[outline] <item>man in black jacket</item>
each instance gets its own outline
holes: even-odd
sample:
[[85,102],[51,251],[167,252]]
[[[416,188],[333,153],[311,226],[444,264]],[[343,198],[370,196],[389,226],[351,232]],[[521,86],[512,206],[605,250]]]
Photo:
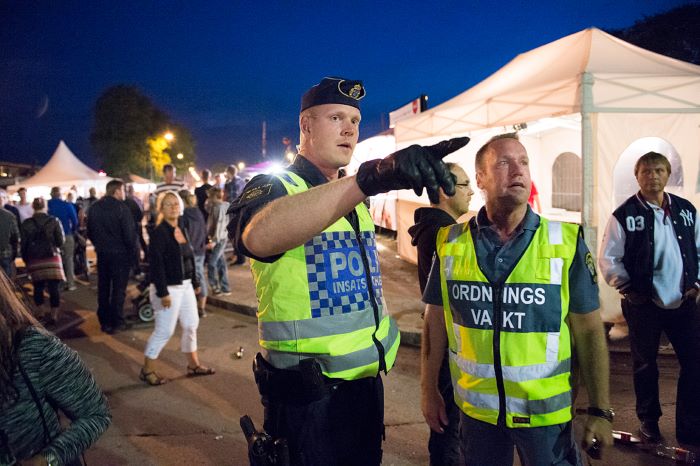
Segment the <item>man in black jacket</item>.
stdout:
[[205,207],[205,204],[208,198],[208,192],[213,186],[208,182],[211,176],[211,172],[208,168],[201,171],[202,185],[194,189],[194,194],[197,200],[197,204],[206,222],[208,215],[208,211]]
[[[441,189],[439,195],[439,202],[428,207],[420,208],[415,211],[414,218],[415,223],[408,231],[412,238],[412,245],[417,246],[418,260],[418,273],[420,289],[422,294],[426,285],[436,247],[436,239],[438,230],[442,227],[454,224],[461,216],[469,211],[469,204],[473,193],[468,175],[461,167],[453,163],[446,163],[455,180],[456,191],[454,196],[447,196]],[[430,455],[430,465],[435,466],[454,466],[464,464],[460,450],[459,433],[459,425],[460,411],[456,403],[447,403],[446,407],[448,419],[448,423],[442,434],[431,430],[428,447]],[[446,353],[440,369],[438,385],[444,399],[451,399],[453,389],[450,375],[448,358]]]
[[91,206],[88,218],[87,233],[95,248],[97,255],[98,281],[98,308],[97,312],[102,331],[109,334],[127,328],[123,315],[123,308],[127,283],[136,248],[136,231],[132,214],[124,201],[125,197],[124,182],[118,179],[114,179],[107,184],[105,196]]
[[125,189],[126,195],[124,201],[132,215],[138,245],[134,250],[134,259],[133,270],[134,276],[137,280],[141,280],[144,278],[140,264],[141,258],[140,249],[144,250],[145,257],[147,257],[147,247],[142,232],[142,227],[141,223],[144,215],[142,206],[136,195],[132,184],[126,184]]

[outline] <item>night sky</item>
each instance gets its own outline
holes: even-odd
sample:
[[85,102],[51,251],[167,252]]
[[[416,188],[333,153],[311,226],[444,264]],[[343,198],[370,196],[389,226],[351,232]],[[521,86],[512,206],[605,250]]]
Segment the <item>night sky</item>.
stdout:
[[135,84],[177,122],[189,127],[196,141],[197,167],[241,161],[254,162],[260,158],[262,121],[267,121],[268,157],[280,156],[284,148],[281,141],[284,135],[298,141],[297,117],[301,93],[327,75],[363,80],[367,89],[362,111],[361,140],[388,127],[388,113],[423,93],[428,94],[431,108],[478,83],[518,54],[588,27],[606,29],[626,27],[643,18],[689,2],[669,0],[508,1],[492,2],[470,0],[442,2],[223,1],[65,1],[0,0],[0,160],[46,163],[61,138],[89,166],[100,168],[89,143],[95,100],[107,87],[118,84]]

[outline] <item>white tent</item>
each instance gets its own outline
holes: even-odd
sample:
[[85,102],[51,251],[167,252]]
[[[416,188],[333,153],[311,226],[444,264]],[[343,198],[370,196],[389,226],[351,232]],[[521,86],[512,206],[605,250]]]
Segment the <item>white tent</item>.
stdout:
[[[474,155],[479,146],[494,134],[521,129],[521,140],[530,154],[532,171],[545,207],[545,214],[556,214],[568,208],[581,211],[563,218],[581,220],[589,247],[596,254],[606,221],[619,201],[636,189],[635,183],[622,183],[633,177],[632,166],[637,157],[651,150],[663,153],[671,159],[675,176],[670,184],[672,190],[698,205],[700,146],[700,67],[641,49],[592,27],[520,55],[491,76],[474,87],[428,111],[397,123],[394,129],[398,148],[416,143],[424,144],[459,135],[471,135],[472,142],[447,160],[458,161],[473,176]],[[602,286],[603,301],[618,309],[614,292]],[[563,200],[567,195],[575,198],[579,208],[567,207]],[[479,208],[478,201],[471,208]]]
[[43,168],[33,176],[23,181],[20,185],[25,187],[36,186],[61,186],[82,185],[87,184],[91,186],[95,183],[104,181],[105,177],[90,168],[77,158],[67,146],[63,140],[61,140],[51,158]]
[[56,186],[67,188],[74,186],[79,190],[78,194],[83,195],[90,187],[94,187],[99,191],[104,191],[104,186],[111,179],[94,171],[77,158],[62,140],[61,140],[49,161],[33,176],[13,186],[14,190],[20,187],[34,188],[39,190],[48,192],[51,187]]

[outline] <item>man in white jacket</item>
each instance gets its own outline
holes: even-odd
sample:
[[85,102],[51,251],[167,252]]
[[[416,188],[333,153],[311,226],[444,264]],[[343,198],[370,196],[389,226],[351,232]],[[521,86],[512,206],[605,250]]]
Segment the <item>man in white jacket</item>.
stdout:
[[657,442],[662,438],[658,423],[662,413],[659,400],[657,357],[660,335],[663,330],[672,343],[681,367],[678,385],[676,409],[676,436],[679,442],[691,445],[700,445],[700,402],[695,392],[700,381],[700,313],[698,306],[698,273],[700,261],[700,229],[696,208],[687,200],[664,191],[671,172],[670,162],[661,154],[650,152],[640,157],[635,166],[635,176],[640,187],[639,192],[629,198],[614,211],[607,225],[599,256],[599,268],[607,283],[618,290],[622,296],[622,312],[629,326],[636,399],[636,413],[641,423],[640,434],[646,441]]

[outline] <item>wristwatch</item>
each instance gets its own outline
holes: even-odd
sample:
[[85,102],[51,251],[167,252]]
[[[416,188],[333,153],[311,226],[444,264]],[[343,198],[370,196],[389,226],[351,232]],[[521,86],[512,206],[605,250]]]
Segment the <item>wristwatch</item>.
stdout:
[[586,411],[588,415],[593,416],[599,417],[604,419],[611,423],[612,423],[615,416],[614,410],[610,408],[606,409],[595,407],[588,407]]

